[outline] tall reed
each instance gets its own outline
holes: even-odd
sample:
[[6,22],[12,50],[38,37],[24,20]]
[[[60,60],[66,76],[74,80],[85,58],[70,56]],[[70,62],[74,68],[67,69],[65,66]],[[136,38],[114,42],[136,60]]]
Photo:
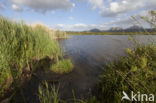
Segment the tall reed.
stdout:
[[17,23],[10,21],[5,18],[1,16],[0,19],[0,97],[3,96],[4,92],[8,89],[9,89],[10,85],[19,78],[21,77],[22,73],[24,68],[30,68],[30,63],[32,59],[40,59],[45,57],[46,56],[56,59],[59,57],[57,56],[62,56],[62,55],[59,44],[56,41],[49,38],[49,35],[46,30],[40,27],[33,28],[23,23]]

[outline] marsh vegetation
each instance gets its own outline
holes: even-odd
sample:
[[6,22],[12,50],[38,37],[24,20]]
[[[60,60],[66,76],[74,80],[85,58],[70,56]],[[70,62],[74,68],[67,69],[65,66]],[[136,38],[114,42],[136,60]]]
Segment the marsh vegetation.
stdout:
[[[120,39],[116,37],[110,36],[98,36],[97,40],[93,35],[91,39],[86,35],[88,41],[83,37],[79,36],[83,41],[76,42],[80,39],[74,38],[70,40],[73,42],[67,41],[62,42],[67,48],[66,55],[64,55],[59,43],[54,39],[59,38],[65,38],[67,37],[66,33],[59,31],[54,31],[42,25],[29,26],[23,23],[18,23],[10,21],[3,17],[1,17],[0,20],[0,87],[0,100],[4,103],[10,102],[17,103],[25,102],[48,103],[116,103],[120,103],[123,95],[122,92],[124,91],[129,94],[131,91],[144,93],[148,94],[152,93],[156,95],[156,50],[156,45],[154,40],[144,44],[139,42],[135,40],[135,38],[130,38],[133,42],[129,49],[123,48],[119,45],[117,43],[125,45],[123,41],[127,42],[127,37],[121,36],[120,35]],[[142,17],[144,20],[152,25],[152,28],[155,28],[155,24],[154,19],[156,22],[156,15],[155,11],[150,11],[152,18]],[[104,50],[103,55],[98,50]],[[114,54],[117,58],[110,59],[114,56],[111,55]],[[93,45],[97,43],[102,43],[104,44],[98,45]],[[130,102],[126,100],[122,102],[124,103]],[[110,48],[112,44],[114,44],[113,48],[115,49]],[[67,58],[72,57],[72,61]],[[110,39],[114,42],[109,43]],[[120,53],[124,55],[115,55]],[[101,45],[105,45],[104,49]],[[121,49],[122,52],[118,53]],[[105,37],[105,43],[103,43],[104,40]],[[122,50],[126,49],[125,52]],[[67,45],[66,43],[71,43]],[[104,57],[105,59],[101,58]],[[19,99],[17,98],[22,97]]]
[[[23,81],[28,78],[27,77],[31,78],[31,76],[35,70],[35,66],[34,61],[38,61],[43,58],[47,57],[56,62],[54,62],[56,66],[55,67],[54,66],[52,71],[55,72],[54,69],[55,71],[60,64],[61,66],[60,72],[65,70],[67,72],[71,72],[73,67],[69,60],[65,60],[64,58],[62,63],[61,61],[63,60],[57,58],[62,58],[62,52],[59,45],[57,41],[49,37],[55,35],[54,38],[58,37],[60,38],[63,33],[61,35],[61,32],[56,32],[56,34],[50,34],[52,33],[48,31],[48,29],[40,25],[34,26],[36,27],[31,27],[21,22],[21,23],[12,22],[1,16],[0,19],[0,70],[0,98],[4,98],[12,93],[16,87],[20,86]],[[68,71],[67,66],[71,64],[70,71]]]

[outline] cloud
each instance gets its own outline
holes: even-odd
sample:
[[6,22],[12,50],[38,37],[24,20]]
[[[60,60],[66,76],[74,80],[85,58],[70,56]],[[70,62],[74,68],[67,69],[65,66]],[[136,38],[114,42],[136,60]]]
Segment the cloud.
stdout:
[[94,9],[97,8],[99,9],[99,13],[104,17],[113,17],[118,16],[122,14],[125,14],[131,12],[140,10],[139,11],[145,10],[156,9],[156,0],[89,0],[87,1],[91,4]]
[[92,9],[95,9],[100,7],[101,8],[104,4],[103,5],[103,0],[88,0],[90,4],[91,3],[93,7]]
[[22,8],[18,7],[17,5],[13,4],[12,6],[13,10],[21,12],[22,10],[23,12]]
[[145,27],[146,28],[150,27],[150,26],[146,21],[141,18],[142,16],[146,17],[144,16],[150,17],[148,10],[146,11],[146,10],[139,13],[137,13],[133,15],[134,18],[128,16],[116,18],[116,19],[103,24],[103,25],[107,25],[105,26],[109,28],[114,27],[120,27],[124,28],[124,29],[129,27],[132,26],[136,25]]
[[137,20],[137,21],[135,20],[131,17],[127,16],[123,17],[119,17],[114,20],[101,24],[84,24],[82,23],[69,25],[61,24],[57,24],[52,26],[52,28],[61,30],[70,31],[84,31],[96,28],[102,30],[107,30],[111,28],[112,27],[120,27],[124,28],[124,29],[129,27],[132,26],[136,25],[143,26],[146,28],[150,27],[150,25],[144,21],[144,20],[139,17],[142,16],[149,16],[149,15],[148,11],[143,11],[138,14],[134,14],[134,16]]
[[57,24],[52,26],[52,28],[66,31],[83,31],[90,30],[96,28],[102,30],[107,30],[111,28],[112,27],[121,27],[126,28],[131,26],[137,23],[133,20],[133,19],[129,17],[130,18],[127,18],[123,19],[119,18],[115,20],[110,21],[102,24],[84,24],[82,23],[69,25],[61,24]]
[[76,24],[70,25],[59,24],[53,25],[52,28],[66,31],[84,31],[89,30],[95,28],[97,28],[103,30],[106,28],[105,25],[101,25],[91,24],[87,24],[80,23]]
[[70,0],[9,0],[13,5],[16,5],[16,7],[15,6],[13,7],[17,9],[13,9],[16,10],[21,8],[18,7],[22,7],[22,10],[25,6],[26,7],[35,11],[44,13],[48,11],[54,11],[60,9],[65,10],[69,10],[75,6],[75,4],[70,2]]

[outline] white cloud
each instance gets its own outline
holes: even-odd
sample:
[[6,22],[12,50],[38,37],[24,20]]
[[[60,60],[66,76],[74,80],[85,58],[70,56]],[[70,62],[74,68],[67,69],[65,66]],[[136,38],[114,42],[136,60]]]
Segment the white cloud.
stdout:
[[80,23],[78,24],[69,25],[59,24],[53,25],[52,28],[61,30],[70,31],[84,31],[96,28],[103,30],[106,28],[105,25],[101,25],[91,24],[86,24]]
[[103,0],[87,0],[93,5],[93,9],[99,8],[100,6],[100,9],[102,5],[103,7]]
[[124,14],[130,12],[139,10],[140,11],[145,10],[156,9],[156,0],[112,0],[114,1],[110,0],[89,0],[87,1],[91,4],[93,8],[97,8],[99,9],[99,13],[104,17],[113,17],[118,16],[122,14]]
[[136,22],[129,18],[127,19],[122,20],[120,19],[121,20],[116,20],[102,24],[78,24],[68,25],[62,24],[58,24],[51,26],[51,28],[65,31],[86,31],[97,28],[98,29],[103,30],[107,30],[111,28],[112,27],[118,27],[127,28],[134,25],[138,25]]
[[110,5],[110,10],[114,12],[118,12],[117,11],[119,7],[119,4],[116,2],[112,2]]
[[18,7],[17,5],[13,4],[12,6],[13,10],[18,11],[23,11],[22,8]]
[[102,30],[107,30],[111,28],[112,27],[119,27],[124,28],[124,29],[135,25],[144,26],[146,28],[151,26],[139,17],[142,16],[149,16],[148,11],[144,11],[140,12],[139,14],[134,15],[134,16],[137,20],[137,21],[135,20],[131,17],[126,16],[122,17],[119,17],[114,20],[101,24],[84,24],[82,23],[70,25],[60,24],[53,25],[52,28],[56,29],[71,31],[84,31],[96,28]]
[[75,6],[75,4],[71,2],[69,1],[71,0],[10,0],[12,3],[18,7],[22,7],[22,8],[26,7],[33,10],[38,12],[42,12],[45,13],[43,12],[58,10],[58,9],[69,10],[73,7]]

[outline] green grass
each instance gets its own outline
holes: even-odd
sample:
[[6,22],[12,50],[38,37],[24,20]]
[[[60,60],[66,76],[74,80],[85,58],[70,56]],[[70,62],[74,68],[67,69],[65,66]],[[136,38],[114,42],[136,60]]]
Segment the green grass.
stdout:
[[[21,22],[21,23],[12,22],[1,16],[0,19],[0,65],[0,97],[3,97],[5,93],[10,87],[12,83],[14,83],[20,79],[24,68],[30,68],[31,61],[35,59],[38,60],[43,58],[47,56],[51,58],[56,59],[57,62],[59,57],[63,56],[58,42],[54,40],[49,37],[50,34],[45,29],[40,26],[34,27],[36,28],[27,25]],[[67,65],[65,64],[66,63],[70,66],[73,65],[69,63],[71,61],[67,60],[67,62],[63,62],[65,63],[63,65]]]
[[40,103],[59,103],[60,100],[58,94],[58,88],[57,90],[54,86],[53,88],[49,86],[47,82],[44,82],[44,86],[43,86],[40,84],[38,89],[39,93],[38,97],[39,96]]
[[57,30],[58,31],[54,31],[54,32],[55,37],[53,38],[59,39],[68,38],[66,32],[64,32]]
[[58,74],[62,74],[71,72],[72,71],[74,67],[73,64],[72,64],[70,59],[64,59],[57,62],[57,63],[51,66],[50,70]]
[[54,85],[52,86],[49,85],[48,82],[45,81],[44,83],[40,84],[38,88],[38,93],[39,91],[38,95],[40,102],[41,103],[100,103],[95,96],[92,97],[85,100],[77,99],[76,98],[74,92],[75,91],[72,91],[73,95],[73,98],[67,100],[63,100],[59,98],[59,88],[56,89],[56,87]]

